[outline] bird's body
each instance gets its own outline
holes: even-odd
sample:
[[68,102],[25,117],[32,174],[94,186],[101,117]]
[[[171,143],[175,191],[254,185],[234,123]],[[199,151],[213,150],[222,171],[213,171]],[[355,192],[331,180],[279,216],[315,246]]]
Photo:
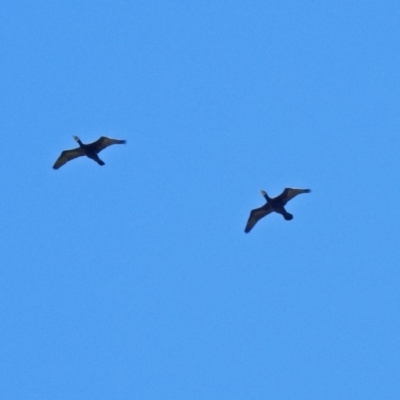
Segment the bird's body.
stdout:
[[127,142],[124,140],[114,139],[102,136],[96,141],[92,143],[88,144],[83,144],[77,136],[73,136],[78,143],[79,147],[75,149],[63,151],[53,166],[54,169],[57,169],[69,161],[84,155],[91,159],[95,161],[100,165],[105,165],[105,163],[99,158],[98,153],[107,147],[114,144],[124,144]]
[[248,233],[260,219],[273,212],[279,213],[287,220],[292,220],[294,216],[286,211],[285,206],[290,200],[299,194],[312,192],[310,189],[301,189],[285,188],[283,192],[278,196],[274,198],[270,198],[265,191],[260,191],[267,201],[264,206],[253,210],[251,212],[245,228],[245,232]]

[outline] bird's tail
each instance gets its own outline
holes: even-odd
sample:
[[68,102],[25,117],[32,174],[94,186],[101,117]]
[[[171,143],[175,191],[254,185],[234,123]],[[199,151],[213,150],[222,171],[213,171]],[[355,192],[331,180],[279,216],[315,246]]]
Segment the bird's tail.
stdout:
[[282,214],[285,220],[291,220],[293,219],[293,215],[287,212],[284,214]]

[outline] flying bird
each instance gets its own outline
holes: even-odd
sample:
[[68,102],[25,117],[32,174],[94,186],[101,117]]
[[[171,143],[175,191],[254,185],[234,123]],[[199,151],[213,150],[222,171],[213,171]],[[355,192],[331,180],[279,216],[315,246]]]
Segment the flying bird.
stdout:
[[250,213],[250,215],[245,228],[246,233],[250,232],[256,223],[261,219],[272,212],[275,212],[281,214],[285,220],[293,220],[293,215],[287,212],[284,207],[287,203],[289,201],[296,196],[303,193],[309,193],[312,191],[309,189],[301,189],[285,188],[283,192],[278,196],[274,198],[270,198],[265,191],[261,190],[261,193],[267,201],[265,205],[257,209],[253,209]]
[[86,156],[91,159],[97,162],[97,163],[102,166],[106,164],[100,159],[98,155],[102,150],[111,145],[116,144],[125,144],[127,140],[122,140],[114,139],[102,136],[96,141],[92,143],[88,144],[83,144],[78,136],[73,136],[74,140],[78,143],[80,147],[71,150],[67,150],[63,151],[53,166],[53,169],[58,169],[62,166],[69,161],[82,156]]

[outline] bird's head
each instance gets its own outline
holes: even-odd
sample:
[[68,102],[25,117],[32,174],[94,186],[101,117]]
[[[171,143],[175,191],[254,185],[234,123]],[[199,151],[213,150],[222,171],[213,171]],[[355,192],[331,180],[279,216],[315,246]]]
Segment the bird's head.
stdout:
[[79,137],[75,136],[73,136],[74,140],[78,142],[80,140]]

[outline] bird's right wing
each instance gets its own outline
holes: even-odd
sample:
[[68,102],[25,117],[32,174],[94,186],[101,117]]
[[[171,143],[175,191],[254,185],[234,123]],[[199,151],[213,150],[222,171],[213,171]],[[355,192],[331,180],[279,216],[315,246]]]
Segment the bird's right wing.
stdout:
[[66,163],[71,160],[84,155],[85,154],[84,150],[80,147],[79,148],[68,150],[63,151],[53,166],[53,169],[58,169]]
[[312,191],[309,189],[303,189],[289,188],[285,188],[284,190],[279,197],[281,197],[284,203],[285,204],[296,196],[300,194],[306,193],[310,193]]
[[111,145],[116,144],[126,144],[126,140],[122,140],[110,138],[102,136],[96,141],[88,145],[92,146],[97,153],[101,152],[102,150]]
[[271,207],[267,204],[262,207],[255,209],[253,209],[250,213],[250,215],[246,225],[245,230],[246,233],[250,232],[257,222],[264,217],[269,214],[273,211]]

